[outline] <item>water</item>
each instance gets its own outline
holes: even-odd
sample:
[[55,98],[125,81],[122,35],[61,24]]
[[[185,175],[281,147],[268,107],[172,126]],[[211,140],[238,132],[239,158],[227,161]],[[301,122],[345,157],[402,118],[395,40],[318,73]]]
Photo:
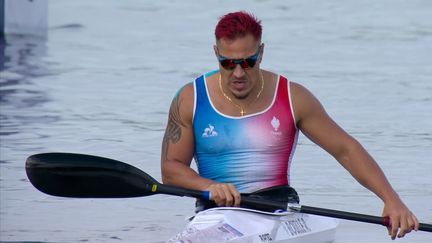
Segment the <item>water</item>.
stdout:
[[[50,1],[48,38],[10,36],[1,46],[1,83],[0,241],[80,242],[162,242],[179,231],[184,224],[184,218],[192,214],[194,200],[160,195],[133,199],[71,199],[52,197],[35,190],[26,179],[23,163],[29,155],[42,152],[64,151],[98,155],[123,161],[138,167],[160,180],[159,153],[169,104],[177,89],[200,74],[217,68],[212,48],[214,27],[219,16],[227,12],[242,9],[250,10],[263,20],[266,48],[262,67],[282,74],[306,86],[318,97],[334,119],[365,146],[377,160],[400,195],[422,222],[432,223],[432,123],[432,44],[432,2],[426,0],[346,1],[237,1],[233,2],[209,1],[70,1]],[[292,184],[299,191],[303,204],[369,214],[380,215],[383,204],[378,198],[362,187],[330,156],[301,136],[292,168]],[[385,227],[342,221],[337,233],[337,242],[389,242]],[[399,242],[431,242],[431,234],[417,231]]]

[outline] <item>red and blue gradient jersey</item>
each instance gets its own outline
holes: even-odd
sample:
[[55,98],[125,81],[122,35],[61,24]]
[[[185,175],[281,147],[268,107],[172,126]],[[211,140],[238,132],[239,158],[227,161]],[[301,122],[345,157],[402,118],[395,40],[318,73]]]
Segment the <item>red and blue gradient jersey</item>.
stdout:
[[214,71],[201,76],[194,81],[195,101],[193,125],[195,140],[195,158],[200,176],[219,182],[234,184],[241,193],[248,193],[265,188],[283,185],[289,185],[289,170],[291,161],[297,141],[298,130],[295,124],[289,90],[289,82],[285,77],[279,76],[276,87],[276,91],[271,104],[268,108],[261,112],[240,117],[234,117],[223,114],[216,110],[209,98],[206,83],[206,77],[213,75],[218,72]]

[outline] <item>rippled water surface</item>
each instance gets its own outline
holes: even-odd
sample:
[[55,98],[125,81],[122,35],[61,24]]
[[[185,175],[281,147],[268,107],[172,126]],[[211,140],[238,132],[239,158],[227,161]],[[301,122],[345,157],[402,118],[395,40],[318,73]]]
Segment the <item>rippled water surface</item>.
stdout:
[[[58,151],[98,155],[123,161],[142,169],[160,181],[159,151],[171,98],[182,85],[200,74],[217,68],[212,48],[214,27],[219,16],[227,12],[242,9],[251,11],[263,20],[266,49],[262,66],[307,86],[320,100],[335,120],[361,142],[377,160],[400,195],[423,222],[432,223],[432,44],[432,2],[427,0],[341,1],[204,1],[73,1],[58,0],[49,2],[49,28],[48,37],[10,36],[0,44],[0,106],[1,138],[0,183],[0,241],[80,242],[161,242],[180,231],[186,217],[193,213],[194,199],[166,196],[162,195],[129,199],[72,199],[53,197],[40,193],[29,183],[24,170],[25,159],[31,154]],[[377,197],[362,187],[330,156],[302,136],[299,141],[292,168],[292,185],[299,191],[303,204],[377,215],[381,214],[382,204]],[[342,221],[337,233],[337,242],[390,242],[384,227],[352,222]],[[397,242],[431,243],[432,235],[418,231]]]

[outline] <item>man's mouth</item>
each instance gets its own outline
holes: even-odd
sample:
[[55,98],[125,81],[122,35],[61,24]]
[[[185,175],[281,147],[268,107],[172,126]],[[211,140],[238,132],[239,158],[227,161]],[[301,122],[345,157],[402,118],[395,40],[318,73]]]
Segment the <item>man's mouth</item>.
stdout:
[[247,84],[246,80],[235,80],[231,82],[231,87],[236,90],[239,91],[241,91],[245,89]]

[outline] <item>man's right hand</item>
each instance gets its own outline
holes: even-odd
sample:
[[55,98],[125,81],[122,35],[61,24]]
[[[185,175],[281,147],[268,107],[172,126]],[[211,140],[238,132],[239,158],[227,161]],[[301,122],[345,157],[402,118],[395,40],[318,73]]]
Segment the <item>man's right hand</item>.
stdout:
[[239,192],[235,187],[233,184],[225,183],[214,183],[216,184],[212,184],[205,190],[210,192],[211,198],[218,206],[235,207],[239,207],[240,205],[241,197]]

